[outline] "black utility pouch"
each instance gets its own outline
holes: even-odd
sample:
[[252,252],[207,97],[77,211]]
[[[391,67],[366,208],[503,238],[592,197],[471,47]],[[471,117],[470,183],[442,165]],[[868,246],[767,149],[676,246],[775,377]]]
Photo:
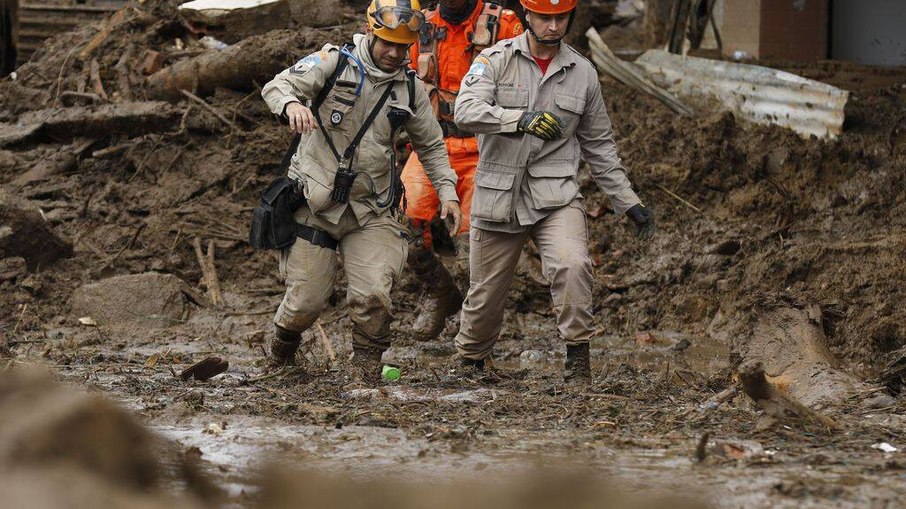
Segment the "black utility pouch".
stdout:
[[262,193],[259,204],[254,210],[249,236],[249,242],[252,247],[259,249],[282,249],[292,246],[297,237],[297,225],[294,218],[294,212],[306,202],[300,186],[296,181],[284,175],[274,180]]

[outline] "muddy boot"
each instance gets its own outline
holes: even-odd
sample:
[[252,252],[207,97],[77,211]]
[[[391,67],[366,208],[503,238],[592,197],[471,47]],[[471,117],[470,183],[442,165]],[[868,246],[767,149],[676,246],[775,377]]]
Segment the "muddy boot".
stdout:
[[498,371],[494,369],[490,358],[477,360],[459,357],[456,366],[450,370],[448,380],[449,382],[458,383],[469,382],[471,383],[494,384],[504,380]]
[[381,360],[383,351],[376,349],[359,347],[353,346],[353,356],[351,360],[351,370],[350,377],[352,382],[370,386],[375,386],[380,382],[381,378],[382,363]]
[[591,382],[589,342],[577,345],[567,345],[567,354],[565,366],[564,381],[579,385],[589,385]]
[[426,286],[426,290],[422,298],[412,329],[413,336],[418,340],[429,341],[437,338],[445,327],[446,319],[460,310],[462,305],[463,296],[451,275],[435,255],[427,250],[418,255],[413,265],[416,275]]
[[299,347],[301,340],[301,333],[288,330],[276,325],[275,330],[270,346],[270,355],[268,360],[270,367],[277,369],[287,366],[295,366],[295,354]]

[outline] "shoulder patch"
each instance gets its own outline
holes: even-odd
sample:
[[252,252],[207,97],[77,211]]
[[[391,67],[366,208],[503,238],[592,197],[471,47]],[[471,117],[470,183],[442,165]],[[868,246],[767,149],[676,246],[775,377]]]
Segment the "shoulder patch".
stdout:
[[321,50],[304,58],[299,61],[290,69],[291,73],[298,75],[303,75],[322,62],[327,56],[327,51]]
[[468,87],[470,87],[479,81],[487,69],[490,65],[490,61],[485,55],[480,55],[475,58],[472,65],[463,80],[463,84]]
[[482,76],[487,68],[491,64],[488,58],[482,55],[477,56],[472,65],[467,73],[467,76]]
[[519,21],[514,24],[512,29],[513,35],[514,37],[519,35],[523,33],[524,32],[524,28],[521,21]]

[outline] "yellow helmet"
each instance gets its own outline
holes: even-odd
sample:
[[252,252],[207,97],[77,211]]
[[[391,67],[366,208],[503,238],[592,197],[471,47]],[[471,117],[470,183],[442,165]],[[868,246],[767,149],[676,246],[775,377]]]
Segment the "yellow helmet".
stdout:
[[421,10],[419,0],[372,0],[367,10],[367,22],[375,35],[385,41],[401,44],[411,44],[417,41],[421,28],[426,22],[425,17]]

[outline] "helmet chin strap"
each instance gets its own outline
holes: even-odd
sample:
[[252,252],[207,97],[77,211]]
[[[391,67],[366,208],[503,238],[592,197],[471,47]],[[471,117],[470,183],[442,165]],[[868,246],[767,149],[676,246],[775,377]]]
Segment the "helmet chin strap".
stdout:
[[563,36],[556,39],[544,39],[538,36],[527,19],[527,14],[524,20],[524,24],[529,32],[534,38],[537,43],[548,46],[558,46],[569,32],[575,18],[576,8],[571,11],[566,31]]

